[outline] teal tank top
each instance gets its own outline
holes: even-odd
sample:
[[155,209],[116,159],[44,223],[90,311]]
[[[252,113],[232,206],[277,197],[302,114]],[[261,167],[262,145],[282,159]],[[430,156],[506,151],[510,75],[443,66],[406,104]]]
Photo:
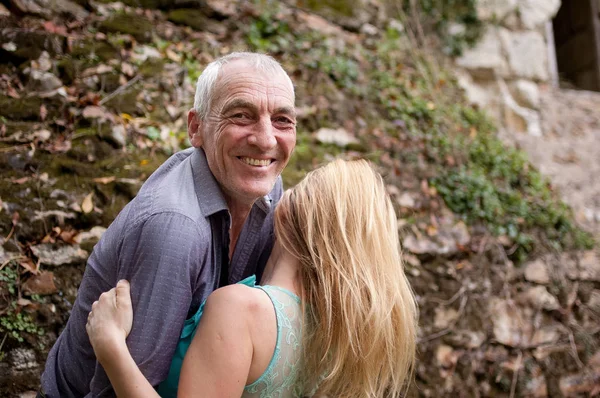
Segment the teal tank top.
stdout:
[[[299,367],[302,319],[300,298],[288,290],[275,286],[256,286],[256,276],[253,275],[237,283],[263,290],[268,295],[272,302],[275,310],[277,323],[277,336],[276,345],[273,356],[265,372],[253,383],[245,387],[242,398],[293,398],[303,396],[297,385]],[[204,309],[203,302],[198,311],[193,317],[186,320],[173,358],[167,378],[157,387],[158,394],[164,398],[176,398],[179,378],[184,356],[192,341]]]

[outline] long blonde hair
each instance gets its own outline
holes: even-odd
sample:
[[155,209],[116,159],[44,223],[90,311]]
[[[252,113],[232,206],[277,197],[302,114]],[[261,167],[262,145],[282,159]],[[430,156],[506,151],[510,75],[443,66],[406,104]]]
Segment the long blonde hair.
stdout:
[[415,359],[416,344],[417,310],[413,294],[403,270],[395,213],[381,177],[367,161],[349,161],[337,160],[308,174],[302,182],[284,194],[275,212],[275,235],[285,249],[300,260],[300,272],[303,290],[303,308],[304,312],[302,382],[307,394],[313,386],[318,386],[317,393],[334,397],[396,397],[405,392],[412,377]]

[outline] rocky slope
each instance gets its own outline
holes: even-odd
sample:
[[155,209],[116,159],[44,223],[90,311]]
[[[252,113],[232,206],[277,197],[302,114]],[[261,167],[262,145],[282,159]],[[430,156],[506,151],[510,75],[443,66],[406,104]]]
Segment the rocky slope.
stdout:
[[299,117],[298,146],[284,176],[287,185],[295,184],[308,169],[336,156],[365,157],[379,164],[397,205],[407,270],[420,305],[419,363],[411,396],[437,397],[442,396],[592,396],[599,393],[600,373],[600,258],[589,235],[575,226],[570,210],[558,201],[553,189],[521,154],[501,144],[485,115],[467,105],[443,61],[416,47],[403,23],[388,16],[381,4],[373,1],[367,9],[304,9],[289,5],[259,2],[129,0],[122,2],[3,0],[0,5],[0,336],[0,396],[26,396],[36,389],[46,354],[67,319],[88,254],[100,235],[124,204],[134,196],[141,183],[170,153],[186,146],[185,115],[193,96],[193,84],[204,65],[222,53],[244,49],[268,52],[280,60],[297,85]]

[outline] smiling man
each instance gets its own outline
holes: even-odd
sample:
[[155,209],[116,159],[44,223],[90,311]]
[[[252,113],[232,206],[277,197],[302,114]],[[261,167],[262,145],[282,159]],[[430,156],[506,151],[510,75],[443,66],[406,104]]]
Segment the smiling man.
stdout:
[[193,148],[175,154],[148,179],[135,199],[125,207],[106,232],[91,255],[68,323],[49,355],[42,379],[42,391],[39,396],[56,397],[102,397],[115,395],[105,373],[97,362],[84,327],[93,302],[123,279],[130,280],[135,323],[127,341],[131,354],[148,380],[155,386],[166,377],[179,336],[185,321],[211,292],[220,286],[236,282],[252,274],[262,272],[272,246],[272,210],[282,194],[280,174],[288,162],[296,142],[296,125],[293,83],[278,63],[266,55],[250,53],[232,53],[209,64],[198,80],[194,108],[188,113],[188,132]]

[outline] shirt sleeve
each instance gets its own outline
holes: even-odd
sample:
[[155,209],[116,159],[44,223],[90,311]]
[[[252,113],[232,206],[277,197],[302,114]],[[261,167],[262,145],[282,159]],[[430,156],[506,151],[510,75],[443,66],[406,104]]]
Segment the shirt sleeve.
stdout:
[[[175,213],[162,213],[152,216],[141,224],[130,229],[123,237],[119,251],[115,283],[120,279],[130,280],[134,318],[132,330],[127,340],[130,353],[142,372],[154,387],[158,385],[167,375],[171,360],[189,309],[197,276],[205,262],[210,245],[210,236],[203,236],[200,229],[194,221],[183,215]],[[91,384],[91,396],[109,396],[114,394],[102,367],[98,363]]]

